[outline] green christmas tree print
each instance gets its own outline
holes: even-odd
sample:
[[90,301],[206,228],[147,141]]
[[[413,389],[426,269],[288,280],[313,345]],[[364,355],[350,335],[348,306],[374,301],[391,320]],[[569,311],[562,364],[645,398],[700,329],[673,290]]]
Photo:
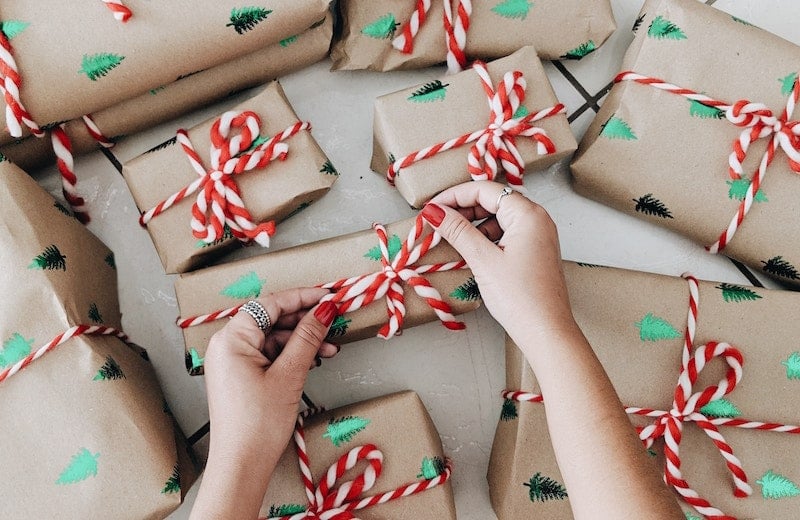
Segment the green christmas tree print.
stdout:
[[515,119],[520,119],[530,114],[529,110],[523,105],[520,105],[513,115],[511,116]]
[[747,21],[735,16],[731,16],[732,19],[737,22],[746,26],[753,26],[753,24],[752,24]]
[[[402,248],[402,241],[395,233],[388,238],[387,245],[387,249],[390,261],[394,260],[396,256]],[[380,246],[375,246],[368,251],[363,257],[376,261],[380,261],[382,257]]]
[[282,40],[280,40],[279,45],[284,48],[285,48],[294,43],[298,40],[298,36],[297,35],[293,35]]
[[734,284],[722,283],[715,287],[722,291],[722,297],[725,302],[734,302],[736,303],[744,301],[754,301],[762,298],[763,297],[753,290],[749,288]]
[[649,27],[648,32],[649,37],[657,39],[663,39],[680,40],[687,39],[686,34],[676,25],[667,19],[659,15],[653,21]]
[[261,280],[255,272],[249,272],[238,279],[234,282],[223,289],[220,294],[232,298],[236,299],[255,298],[259,297],[266,282],[265,278]]
[[656,316],[652,313],[647,313],[640,322],[634,324],[639,330],[640,340],[652,342],[663,340],[680,338],[683,335],[677,330],[666,320]]
[[47,247],[41,254],[34,258],[30,265],[29,264],[28,269],[49,270],[61,270],[66,271],[66,257],[60,251],[57,246],[53,244]]
[[522,484],[529,488],[528,493],[531,502],[545,502],[549,500],[563,500],[569,497],[565,488],[558,482],[537,472],[527,483]]
[[273,504],[270,507],[268,514],[268,518],[278,518],[303,513],[306,511],[306,507],[300,504],[285,504],[278,506]]
[[600,135],[609,139],[632,140],[637,140],[638,138],[632,130],[629,124],[622,119],[614,115],[607,122],[602,125]]
[[653,193],[649,193],[637,199],[632,199],[636,204],[634,211],[648,215],[672,219],[673,217],[670,211],[663,202],[653,197]]
[[322,166],[319,171],[322,173],[337,176],[339,176],[339,173],[330,160],[327,160]]
[[762,486],[762,496],[766,499],[778,499],[794,497],[800,495],[800,488],[793,482],[786,477],[769,470],[760,479],[755,482]]
[[25,30],[31,23],[23,21],[15,20],[5,20],[0,22],[0,31],[5,35],[8,40],[11,40]]
[[427,480],[433,479],[445,472],[446,467],[444,461],[439,457],[434,457],[430,458],[425,456],[422,461],[420,473],[415,477]]
[[30,355],[34,340],[32,339],[26,339],[18,333],[13,333],[10,338],[4,341],[0,353],[0,369],[4,369],[15,364]]
[[647,449],[646,453],[647,451],[648,456],[655,458],[657,456],[657,452],[655,450],[651,449]]
[[179,467],[177,463],[173,468],[172,474],[171,475],[166,482],[161,492],[163,494],[169,494],[180,493],[181,490],[180,485],[180,476]]
[[633,25],[632,30],[633,33],[636,33],[642,24],[646,15],[646,13],[642,13],[641,15],[637,17]]
[[199,355],[198,351],[194,348],[190,348],[185,357],[185,363],[187,369],[191,375],[196,375],[202,373],[202,369],[204,364],[204,358]]
[[70,210],[65,207],[64,205],[57,201],[56,202],[55,200],[53,205],[58,211],[64,215],[69,217],[73,217],[73,215]]
[[195,247],[199,249],[204,248],[215,246],[220,244],[230,239],[234,238],[230,228],[227,224],[223,226],[223,235],[210,243],[208,243],[203,240],[198,240]]
[[525,20],[530,10],[534,6],[534,2],[527,0],[502,0],[490,10],[494,13],[505,18]]
[[510,421],[518,418],[518,414],[517,409],[516,402],[509,399],[505,399],[502,405],[500,419],[502,421]]
[[152,89],[150,89],[149,93],[152,95],[156,95],[161,91],[165,89],[167,87],[162,85],[162,86],[157,87]]
[[481,297],[480,291],[477,283],[473,277],[470,277],[466,282],[455,289],[449,296],[456,299],[464,301],[478,301]]
[[349,323],[353,320],[347,319],[343,315],[338,315],[334,320],[332,324],[326,337],[328,340],[343,336],[347,331]]
[[233,27],[238,34],[242,34],[255,28],[257,24],[265,20],[273,11],[261,7],[251,6],[246,7],[233,8],[230,15],[230,22],[226,24],[226,27]]
[[125,58],[121,55],[110,53],[98,53],[91,55],[84,54],[82,61],[82,67],[78,72],[86,75],[91,81],[97,81],[99,78],[104,77],[112,70],[119,66]]
[[701,518],[695,515],[690,512],[686,511],[685,513],[684,511],[685,516],[685,520],[702,520]]
[[761,268],[764,272],[772,275],[794,280],[800,279],[800,274],[794,266],[780,256],[777,256],[765,261],[760,262],[765,265]]
[[381,17],[375,21],[365,26],[361,32],[365,35],[377,39],[390,39],[394,37],[396,31],[400,24],[396,20],[393,14],[389,13]]
[[88,315],[89,320],[95,323],[102,323],[103,319],[101,314],[96,304],[92,303],[89,308]]
[[[750,186],[751,182],[749,179],[743,178],[742,179],[738,179],[726,181],[729,187],[728,197],[732,200],[739,200],[741,201],[745,199],[747,191]],[[768,202],[767,196],[764,192],[763,188],[759,187],[759,189],[755,194],[753,198],[754,202]]]
[[580,262],[576,262],[577,265],[582,267],[591,268],[602,268],[607,267],[597,264],[588,263]]
[[731,402],[723,398],[709,402],[700,409],[700,413],[708,417],[719,418],[733,418],[741,416],[741,411]]
[[117,380],[125,378],[124,372],[114,358],[108,355],[105,362],[93,378],[93,381]]
[[322,437],[330,439],[334,446],[339,447],[344,443],[351,441],[356,434],[364,430],[371,420],[355,416],[347,416],[337,419],[331,419],[327,427],[326,432]]
[[303,202],[294,210],[288,214],[284,219],[288,219],[298,214],[308,207],[313,203],[310,202]]
[[424,103],[444,100],[446,95],[446,88],[450,84],[443,84],[439,79],[426,84],[412,93],[412,95],[407,98],[410,101],[418,103]]
[[690,104],[690,116],[705,119],[721,119],[725,118],[725,112],[718,108],[706,105],[696,100],[689,100]]
[[786,375],[787,379],[794,380],[800,380],[800,352],[795,352],[790,355],[786,361],[783,361],[780,363],[786,367]]
[[783,78],[779,79],[779,81],[781,84],[781,91],[784,96],[788,96],[793,92],[794,86],[798,79],[798,73],[795,72]]
[[562,59],[579,60],[591,53],[595,51],[598,48],[593,40],[590,40],[569,51],[560,57]]
[[113,252],[109,252],[105,258],[104,257],[104,262],[111,268],[115,270],[116,270],[115,256],[114,256]]
[[69,464],[61,473],[55,483],[59,485],[74,484],[83,481],[90,477],[97,475],[98,467],[97,460],[100,455],[99,453],[93,454],[86,448],[81,448],[79,452],[73,456]]
[[173,137],[155,146],[144,152],[146,154],[152,153],[157,151],[162,150],[168,147],[175,145],[177,141],[177,137],[173,136]]
[[8,160],[6,156],[1,153],[0,154],[0,163],[4,162]]

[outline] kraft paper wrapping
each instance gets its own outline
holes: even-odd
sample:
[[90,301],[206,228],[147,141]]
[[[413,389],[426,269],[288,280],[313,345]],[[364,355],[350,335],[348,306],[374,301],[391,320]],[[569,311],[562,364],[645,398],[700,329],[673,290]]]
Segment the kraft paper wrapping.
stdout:
[[[461,73],[443,78],[444,94],[440,99],[419,101],[411,95],[422,87],[421,85],[376,98],[374,114],[374,142],[371,169],[385,176],[390,163],[390,155],[397,159],[428,147],[487,127],[491,115],[486,94],[476,73],[469,69]],[[440,191],[471,179],[467,169],[467,160],[471,145],[467,144],[418,162],[400,171],[395,180],[395,186],[412,207],[418,208]],[[531,113],[554,106],[559,103],[534,49],[527,46],[508,57],[488,63],[489,74],[496,87],[506,72],[517,70],[523,72],[527,85],[524,105]],[[564,113],[532,123],[545,130],[556,146],[556,153],[549,155],[538,155],[536,141],[521,136],[515,140],[528,170],[541,170],[570,155],[578,148]]]
[[[113,337],[81,336],[68,341],[0,384],[0,411],[5,419],[0,427],[2,465],[0,475],[8,499],[0,501],[0,518],[162,518],[178,507],[196,477],[182,434],[174,425],[152,368],[141,351]],[[0,302],[0,372],[75,325],[100,323],[120,328],[115,269],[111,252],[77,221],[59,211],[57,203],[20,169],[6,161],[0,164],[0,262],[5,276],[0,277],[0,288],[7,297]]]
[[[374,487],[361,496],[370,496],[387,492],[409,483],[421,480],[423,458],[444,460],[440,437],[420,398],[413,391],[404,391],[315,415],[305,420],[305,438],[314,482],[318,485],[330,466],[354,447],[373,444],[384,454],[383,470]],[[456,519],[456,514],[450,481],[423,492],[354,512],[362,520],[397,519]],[[282,506],[299,505],[304,506],[308,503],[298,465],[298,456],[293,441],[283,455],[272,477],[259,517],[268,517]],[[339,432],[330,427],[330,421],[340,421],[350,417],[354,428],[344,428]],[[367,466],[363,461],[347,473],[343,480],[350,480]],[[348,441],[341,438],[341,433],[353,431]]]
[[[333,26],[332,16],[328,14],[321,23],[317,22],[309,30],[249,54],[195,73],[190,73],[171,83],[92,114],[92,118],[107,138],[114,142],[190,112],[217,101],[235,92],[254,87],[301,69],[319,61],[328,54]],[[0,147],[0,152],[24,169],[34,169],[56,161],[50,140],[29,137]],[[99,149],[100,145],[89,133],[81,118],[67,122],[64,128],[70,138],[74,154],[83,154]]]
[[[575,191],[625,212],[674,230],[706,246],[714,243],[733,219],[749,183],[734,184],[728,173],[728,159],[742,130],[723,117],[714,117],[707,107],[694,106],[685,97],[627,81],[615,85],[588,131],[572,165]],[[788,90],[800,64],[800,48],[765,31],[749,26],[714,8],[689,0],[648,1],[643,7],[641,24],[623,63],[623,70],[630,70],[731,103],[744,99],[766,104],[778,117],[786,106]],[[784,151],[777,151],[758,198],[724,253],[785,283],[800,287],[800,232],[793,224],[800,211],[800,177],[791,171]],[[750,179],[765,154],[766,138],[751,145],[744,167],[745,178]],[[656,37],[648,33],[661,34],[666,29],[669,36]],[[656,29],[649,29],[657,18]]]
[[[565,262],[566,281],[575,318],[606,370],[624,406],[670,410],[678,380],[689,301],[688,281],[678,278],[609,268],[587,267]],[[748,420],[799,425],[800,421],[796,398],[800,385],[800,358],[796,339],[800,333],[800,322],[795,318],[800,298],[793,293],[701,281],[695,347],[699,347],[710,341],[729,342],[744,355],[743,379],[726,398]],[[800,486],[800,435],[719,427],[722,434],[741,461],[755,493],[749,498],[734,498],[729,473],[716,447],[698,426],[686,422],[680,447],[683,476],[698,493],[727,514],[740,518],[795,518],[800,496],[777,499],[763,498],[764,487],[757,482],[770,470]],[[557,396],[545,396],[545,403],[515,403],[517,417],[499,421],[488,474],[492,503],[500,519],[525,518],[573,519],[568,500],[530,501],[526,484],[537,473],[564,484],[553,453],[546,423],[545,406],[559,406]],[[507,389],[539,392],[538,386],[519,349],[508,339],[506,353]],[[704,369],[693,391],[700,391],[724,378],[725,362],[715,359]],[[663,471],[663,439],[653,445],[654,463]],[[636,417],[631,421],[642,426],[649,423],[646,418]],[[636,326],[644,321],[660,330]],[[654,326],[653,317],[664,321]]]
[[[243,200],[255,222],[274,220],[278,222],[317,200],[328,192],[338,176],[325,155],[308,131],[302,131],[284,141],[289,145],[288,157],[283,161],[276,160],[262,169],[254,169],[236,176]],[[196,200],[196,195],[186,198],[150,221],[147,227],[167,273],[183,272],[195,268],[240,242],[234,238],[229,238],[212,245],[206,245],[193,236],[191,228],[191,209]],[[161,148],[144,154],[124,164],[123,173],[139,209],[144,212],[195,180],[197,176],[181,146],[169,140]],[[288,102],[279,83],[273,82],[256,96],[234,107],[234,111],[253,111],[261,117],[262,135],[272,136],[295,124],[299,119]],[[210,167],[210,142],[209,131],[217,116],[189,130],[189,137],[206,167]]]
[[[525,46],[534,45],[542,59],[579,59],[603,44],[616,28],[609,0],[536,0],[497,0],[472,3],[473,9],[467,34],[466,54],[469,59],[493,59],[506,56]],[[392,42],[409,19],[416,6],[416,0],[340,0],[339,5],[343,23],[342,34],[332,49],[333,69],[369,69],[379,71],[421,68],[444,62],[446,56],[443,1],[434,0],[425,22],[416,37],[413,54],[404,54],[392,47]]]
[[[102,3],[86,2],[66,5],[59,0],[41,0],[34,5],[24,0],[9,0],[0,9],[0,20],[22,22],[10,41],[23,84],[19,92],[24,105],[40,125],[76,119],[85,114],[93,113],[173,82],[180,76],[215,66],[254,52],[304,31],[324,17],[328,11],[330,0],[264,0],[248,3],[247,8],[235,3],[204,0],[199,2],[185,0],[162,3],[140,2],[134,8],[134,17],[126,25],[116,22]],[[4,128],[1,143],[13,140]]]
[[[245,303],[248,299],[291,288],[314,286],[383,270],[380,261],[374,260],[379,242],[375,231],[371,229],[221,265],[182,275],[176,281],[175,286],[181,317],[199,316]],[[356,311],[346,313],[335,321],[329,334],[330,339],[338,343],[346,343],[373,337],[387,320],[386,301],[380,299]],[[430,273],[424,276],[451,306],[455,316],[476,309],[480,304],[470,270],[460,270]],[[203,359],[211,335],[225,325],[225,319],[186,328],[184,334],[187,354],[187,368],[193,374],[201,373],[202,368],[197,359]],[[406,328],[437,320],[435,313],[411,288],[403,284],[407,312],[404,323]],[[461,260],[456,251],[443,241],[413,265],[427,265]],[[395,235],[404,242],[414,223],[414,218],[385,226],[389,237]]]

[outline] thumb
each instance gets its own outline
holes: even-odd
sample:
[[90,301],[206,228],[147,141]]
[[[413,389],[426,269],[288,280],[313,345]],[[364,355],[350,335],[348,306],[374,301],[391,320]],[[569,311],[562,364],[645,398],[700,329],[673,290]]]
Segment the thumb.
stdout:
[[427,203],[422,210],[422,217],[435,228],[444,239],[458,252],[471,268],[476,268],[487,260],[487,255],[491,254],[496,248],[492,242],[486,237],[468,220],[458,211],[449,207],[431,203]]
[[278,375],[290,389],[301,391],[306,379],[307,373],[319,350],[338,311],[336,305],[329,300],[318,305],[304,316],[298,323],[282,351],[273,364],[269,372]]

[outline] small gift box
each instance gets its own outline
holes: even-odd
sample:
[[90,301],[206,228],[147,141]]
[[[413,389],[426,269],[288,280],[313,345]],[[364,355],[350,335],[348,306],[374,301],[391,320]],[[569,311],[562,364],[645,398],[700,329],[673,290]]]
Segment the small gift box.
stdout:
[[0,431],[0,475],[7,499],[0,501],[0,518],[164,518],[177,507],[197,476],[184,440],[173,420],[144,351],[121,340],[114,255],[21,170],[7,161],[0,164],[0,222],[15,228],[0,234],[0,290],[6,297],[0,307],[0,410],[4,418]]
[[404,391],[299,419],[295,434],[295,443],[285,451],[271,479],[260,516],[274,520],[312,517],[327,518],[350,518],[349,513],[363,520],[375,520],[387,518],[456,519],[456,512],[450,483],[451,465],[443,453],[440,437],[421,400],[414,392]]
[[577,145],[564,114],[565,109],[556,97],[534,49],[528,46],[510,56],[488,64],[476,63],[471,70],[378,98],[375,104],[372,170],[386,175],[412,207],[419,207],[443,189],[473,179],[493,179],[503,171],[509,183],[520,185],[525,169],[544,169],[575,152]]
[[332,54],[335,69],[370,69],[380,71],[399,69],[420,68],[448,61],[454,68],[461,67],[471,58],[492,59],[506,56],[527,45],[534,45],[543,59],[580,59],[598,48],[616,28],[610,2],[605,0],[497,0],[484,2],[403,0],[341,0],[339,6],[343,21],[342,35],[333,47]]
[[377,335],[389,339],[406,326],[411,327],[439,319],[448,329],[459,330],[465,326],[453,316],[478,308],[480,295],[474,280],[461,257],[418,217],[387,226],[377,225],[372,229],[217,266],[180,276],[174,285],[181,314],[177,324],[184,329],[187,369],[193,374],[202,373],[202,362],[210,337],[225,324],[222,319],[235,314],[246,301],[268,293],[297,287],[320,286],[332,289],[328,298],[336,303],[340,314],[333,322],[328,338],[338,343],[352,342]]
[[310,134],[310,124],[299,121],[278,83],[274,82],[258,95],[219,117],[207,121],[188,131],[179,130],[176,137],[124,165],[123,173],[139,209],[143,212],[140,222],[147,226],[167,273],[184,272],[200,265],[209,258],[236,243],[254,241],[266,248],[274,231],[274,222],[284,219],[317,200],[327,192],[338,177],[338,173]]
[[[664,473],[666,482],[683,500],[687,518],[793,518],[800,504],[800,414],[794,400],[800,385],[800,359],[796,339],[800,333],[796,312],[800,299],[797,294],[725,283],[699,282],[690,276],[685,279],[566,262],[564,268],[574,316],[610,378],[649,455]],[[546,407],[559,407],[558,395],[539,395],[534,376],[518,348],[508,339],[506,351],[506,392],[494,443],[488,475],[492,504],[500,519],[534,518],[573,519],[566,490],[552,449],[545,416]],[[682,463],[665,466],[665,456]]]
[[[636,36],[624,60],[623,70],[584,139],[572,165],[576,191],[638,217],[670,228],[706,246],[712,254],[720,251],[783,282],[800,286],[800,231],[792,224],[800,211],[800,126],[795,108],[800,95],[797,76],[800,48],[717,9],[691,0],[654,0],[646,2],[637,23]],[[758,74],[740,73],[755,70]]]

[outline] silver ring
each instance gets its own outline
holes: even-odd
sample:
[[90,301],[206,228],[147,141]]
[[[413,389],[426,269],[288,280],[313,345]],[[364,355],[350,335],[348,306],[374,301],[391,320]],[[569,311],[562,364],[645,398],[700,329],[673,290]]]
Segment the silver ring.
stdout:
[[271,320],[264,306],[259,302],[255,300],[250,300],[240,307],[238,312],[243,312],[252,317],[259,329],[263,331],[266,335],[272,325]]
[[495,214],[499,210],[503,197],[510,195],[514,192],[513,191],[510,187],[507,186],[503,188],[503,189],[497,200],[496,207],[497,208]]

